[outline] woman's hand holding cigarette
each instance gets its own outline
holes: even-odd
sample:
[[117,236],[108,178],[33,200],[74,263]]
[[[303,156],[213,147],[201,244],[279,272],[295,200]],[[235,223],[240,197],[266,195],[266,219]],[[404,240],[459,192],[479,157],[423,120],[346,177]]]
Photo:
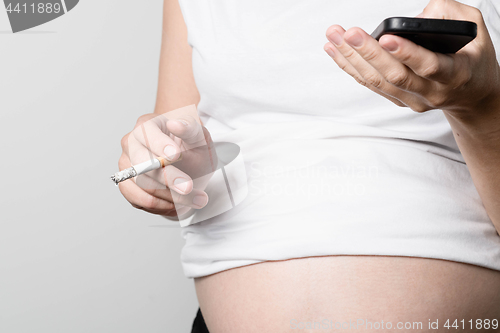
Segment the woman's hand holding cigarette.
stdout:
[[140,117],[134,129],[122,138],[121,142],[123,151],[119,161],[119,168],[122,170],[156,157],[164,157],[171,163],[164,167],[138,176],[134,179],[130,179],[119,184],[120,191],[133,207],[155,214],[171,217],[184,217],[190,215],[193,209],[203,208],[208,202],[208,196],[204,191],[209,179],[217,166],[217,158],[209,132],[203,125],[190,116],[184,116],[168,119],[170,113],[160,114],[147,114]]

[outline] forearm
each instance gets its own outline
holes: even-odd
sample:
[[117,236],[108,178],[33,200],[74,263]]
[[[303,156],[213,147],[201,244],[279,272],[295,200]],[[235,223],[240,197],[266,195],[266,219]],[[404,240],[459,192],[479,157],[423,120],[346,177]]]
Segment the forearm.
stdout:
[[471,117],[465,118],[460,116],[460,113],[444,112],[452,128],[454,136],[470,172],[476,188],[483,202],[485,208],[497,231],[500,233],[500,124],[500,92],[481,108],[483,110],[476,110],[468,114],[479,114],[482,116],[473,118]]

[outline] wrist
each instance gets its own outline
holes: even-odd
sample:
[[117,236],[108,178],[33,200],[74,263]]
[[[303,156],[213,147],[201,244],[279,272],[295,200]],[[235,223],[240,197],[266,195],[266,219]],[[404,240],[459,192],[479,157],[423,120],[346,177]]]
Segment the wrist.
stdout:
[[500,88],[497,91],[493,92],[481,100],[477,105],[466,110],[443,110],[444,113],[454,131],[456,136],[468,136],[472,138],[487,139],[496,139],[500,140]]

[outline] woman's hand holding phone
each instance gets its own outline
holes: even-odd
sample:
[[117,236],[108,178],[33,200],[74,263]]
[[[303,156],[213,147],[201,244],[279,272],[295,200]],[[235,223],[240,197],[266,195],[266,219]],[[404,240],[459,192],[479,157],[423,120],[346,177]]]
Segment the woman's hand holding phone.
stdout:
[[402,107],[408,107],[417,112],[423,112],[434,109],[441,109],[461,118],[473,121],[475,117],[482,117],[484,113],[493,112],[491,105],[498,105],[500,98],[500,68],[496,58],[494,47],[480,11],[476,8],[451,0],[431,0],[422,13],[416,17],[470,21],[477,23],[477,37],[455,54],[444,54],[432,52],[404,38],[393,35],[384,35],[377,41],[360,28],[352,28],[346,31],[340,25],[334,25],[327,29],[328,42],[325,46],[325,50],[341,68],[363,85]]

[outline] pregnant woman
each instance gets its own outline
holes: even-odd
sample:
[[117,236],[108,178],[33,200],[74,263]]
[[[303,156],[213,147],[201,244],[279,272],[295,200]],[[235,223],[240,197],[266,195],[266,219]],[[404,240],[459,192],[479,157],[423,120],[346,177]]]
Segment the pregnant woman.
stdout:
[[[124,137],[120,169],[151,153],[173,159],[185,152],[201,134],[207,140],[232,142],[240,145],[248,182],[248,196],[232,210],[181,229],[186,241],[181,258],[186,277],[194,278],[201,311],[210,333],[283,332],[350,329],[361,331],[448,332],[500,332],[500,71],[495,46],[500,48],[500,5],[494,0],[458,2],[451,0],[381,0],[278,0],[165,0],[163,37],[156,113],[140,117],[135,129]],[[209,187],[195,187],[188,173],[169,165],[153,180],[164,187],[153,190],[130,179],[120,184],[121,192],[134,207],[173,219],[195,214],[211,201]],[[383,19],[393,16],[438,18],[474,21],[478,26],[477,38],[453,56],[434,53],[396,36],[385,36],[378,42],[368,35]],[[149,121],[172,110],[196,104],[204,128],[191,121]],[[139,138],[148,131],[151,146]],[[181,186],[175,180],[180,177],[188,181]]]

